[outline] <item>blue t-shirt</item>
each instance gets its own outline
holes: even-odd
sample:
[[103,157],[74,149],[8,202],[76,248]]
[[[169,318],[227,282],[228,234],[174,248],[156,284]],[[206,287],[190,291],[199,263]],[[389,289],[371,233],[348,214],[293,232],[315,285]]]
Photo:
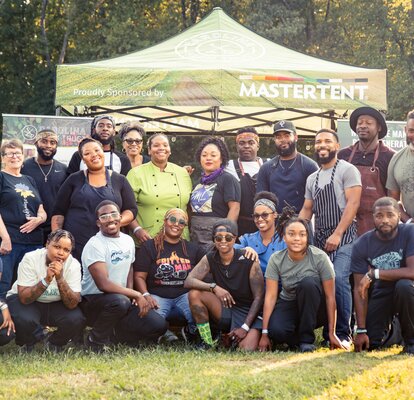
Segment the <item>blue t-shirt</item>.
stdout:
[[354,242],[352,251],[351,268],[351,272],[359,274],[365,274],[368,270],[368,265],[383,270],[388,270],[402,268],[406,267],[406,258],[414,255],[414,224],[406,225],[398,224],[398,233],[394,239],[390,240],[383,240],[379,239],[374,229],[364,234]]

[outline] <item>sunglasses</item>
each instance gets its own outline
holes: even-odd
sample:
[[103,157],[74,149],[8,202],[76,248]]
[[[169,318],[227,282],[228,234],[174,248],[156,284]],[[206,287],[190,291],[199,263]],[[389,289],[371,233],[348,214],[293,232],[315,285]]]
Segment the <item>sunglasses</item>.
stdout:
[[223,238],[226,242],[230,242],[236,237],[230,234],[227,234],[223,236],[222,235],[218,235],[214,236],[214,241],[217,242],[223,242]]
[[177,224],[181,226],[186,226],[187,224],[185,220],[181,218],[179,220],[178,218],[174,216],[171,216],[167,218],[167,222],[168,221],[172,224]]
[[271,214],[274,214],[274,212],[270,213],[267,213],[265,212],[260,214],[254,213],[252,216],[254,220],[259,220],[261,217],[263,220],[267,220]]
[[142,143],[144,141],[141,139],[124,139],[124,143],[125,142],[129,145],[133,145],[135,143],[138,145]]
[[118,211],[114,211],[110,213],[103,214],[98,217],[99,221],[104,222],[106,222],[112,219],[117,219],[120,217],[120,213]]

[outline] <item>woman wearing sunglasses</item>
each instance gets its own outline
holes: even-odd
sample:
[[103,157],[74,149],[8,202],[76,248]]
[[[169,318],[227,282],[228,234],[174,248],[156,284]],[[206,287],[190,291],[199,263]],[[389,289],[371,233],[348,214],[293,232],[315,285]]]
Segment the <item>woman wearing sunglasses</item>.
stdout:
[[258,255],[261,269],[264,275],[270,257],[274,252],[285,249],[286,245],[282,238],[277,234],[275,224],[278,216],[277,212],[278,200],[274,193],[263,191],[256,194],[254,198],[254,208],[253,219],[258,231],[240,236],[239,239],[240,243],[236,243],[234,247],[239,249],[244,247],[247,250],[253,249]]
[[[259,262],[248,259],[244,250],[233,248],[237,235],[237,224],[229,219],[220,219],[212,226],[212,233],[215,247],[204,256],[189,275],[184,286],[190,289],[189,298],[191,308],[198,330],[203,341],[203,346],[208,348],[215,346],[211,333],[210,320],[214,321],[222,332],[228,332],[225,338],[225,344],[245,350],[252,351],[256,350],[259,342],[262,325],[259,315],[263,304],[264,292],[264,281]],[[210,283],[203,282],[209,272],[214,280]]]
[[[188,223],[188,217],[185,211],[178,208],[172,208],[165,215],[161,230],[154,238],[145,242],[138,252],[134,265],[134,281],[136,289],[142,293],[152,308],[166,319],[177,316],[184,317],[187,322],[187,326],[183,328],[182,333],[185,340],[194,338],[196,331],[196,326],[193,320],[188,301],[188,289],[184,288],[184,282],[188,274],[204,255],[197,245],[187,241],[182,237],[184,229]],[[178,339],[168,330],[164,337],[169,341]]]
[[[296,216],[292,216],[290,210],[284,209],[278,220],[277,228],[279,235],[283,236],[287,249],[275,253],[271,256],[266,271],[266,292],[263,313],[263,325],[262,334],[259,344],[259,351],[271,350],[271,342],[281,344],[285,343],[294,348],[299,347],[300,352],[310,352],[316,349],[314,343],[315,339],[314,330],[319,327],[324,325],[328,326],[330,348],[345,348],[338,338],[335,331],[336,325],[335,274],[332,264],[325,252],[309,244],[310,232],[306,221]],[[282,283],[282,288],[279,297],[279,279]]]
[[134,123],[130,122],[130,123],[123,124],[119,132],[122,143],[123,150],[126,154],[131,163],[131,167],[133,168],[149,162],[150,160],[149,156],[142,154],[143,145],[143,141],[146,135],[144,128],[138,123]]

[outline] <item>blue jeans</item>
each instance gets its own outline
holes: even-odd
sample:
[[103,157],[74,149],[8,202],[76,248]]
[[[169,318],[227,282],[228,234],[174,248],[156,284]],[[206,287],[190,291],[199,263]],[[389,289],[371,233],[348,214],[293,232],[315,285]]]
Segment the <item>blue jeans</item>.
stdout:
[[335,287],[337,311],[337,317],[336,332],[338,337],[342,340],[351,340],[351,331],[350,324],[352,309],[352,297],[350,281],[350,275],[351,255],[353,243],[350,243],[339,247],[333,262],[335,273]]
[[23,257],[26,253],[43,247],[40,245],[32,245],[28,244],[12,243],[12,249],[9,254],[0,256],[3,264],[3,271],[0,282],[0,299],[5,299],[7,291],[11,288],[13,281],[13,277],[14,273],[17,268]]
[[196,331],[196,327],[190,308],[188,298],[188,293],[185,293],[175,298],[165,298],[152,294],[151,295],[154,300],[156,300],[160,307],[156,311],[160,315],[166,319],[171,316],[176,316],[178,311],[178,315],[182,315],[186,320],[192,333]]

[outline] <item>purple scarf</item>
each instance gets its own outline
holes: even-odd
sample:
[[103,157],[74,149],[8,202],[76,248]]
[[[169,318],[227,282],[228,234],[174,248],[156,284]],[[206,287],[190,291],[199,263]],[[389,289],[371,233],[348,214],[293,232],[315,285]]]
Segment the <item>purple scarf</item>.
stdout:
[[200,182],[204,185],[208,185],[212,183],[223,173],[224,169],[224,167],[220,167],[220,168],[216,170],[212,173],[206,176],[204,172],[202,172]]

